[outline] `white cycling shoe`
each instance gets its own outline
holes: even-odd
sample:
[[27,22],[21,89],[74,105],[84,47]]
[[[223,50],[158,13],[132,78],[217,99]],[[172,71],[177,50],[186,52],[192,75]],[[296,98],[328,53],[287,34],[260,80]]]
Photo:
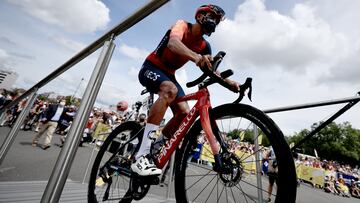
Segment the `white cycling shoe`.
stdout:
[[145,156],[142,156],[138,158],[135,163],[134,162],[131,166],[132,171],[136,173],[141,176],[145,176],[160,175],[162,172],[162,170],[157,168],[155,164]]

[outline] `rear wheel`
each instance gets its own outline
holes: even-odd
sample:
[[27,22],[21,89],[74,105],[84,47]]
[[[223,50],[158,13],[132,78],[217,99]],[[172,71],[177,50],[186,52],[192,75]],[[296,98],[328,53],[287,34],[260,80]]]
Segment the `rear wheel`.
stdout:
[[[281,131],[273,121],[261,111],[247,105],[241,104],[227,104],[215,108],[210,111],[210,116],[214,133],[220,143],[225,143],[220,153],[222,164],[221,169],[215,171],[213,167],[214,160],[210,147],[206,143],[201,145],[205,137],[199,121],[190,129],[180,149],[177,153],[176,160],[179,160],[176,166],[175,187],[176,202],[265,202],[268,197],[267,189],[269,184],[268,177],[262,174],[261,169],[256,171],[256,162],[261,167],[263,161],[261,158],[266,156],[262,155],[257,159],[256,152],[263,154],[268,152],[270,145],[273,149],[278,163],[278,174],[277,187],[274,187],[271,197],[275,202],[279,203],[283,202],[292,203],[296,201],[296,176],[294,162],[287,144]],[[254,140],[263,140],[264,143],[256,151]],[[258,135],[254,139],[254,132],[258,131]],[[200,154],[194,153],[194,151],[200,151]],[[257,179],[256,173],[259,173],[259,179]],[[260,198],[262,192],[263,199]]]
[[[122,124],[112,131],[101,147],[97,155],[92,168],[88,188],[88,202],[94,203],[101,202],[131,202],[132,199],[137,199],[141,198],[129,190],[131,179],[130,181],[131,171],[130,166],[134,157],[133,157],[137,149],[137,144],[141,142],[141,137],[143,132],[142,128],[138,123],[129,121]],[[143,186],[136,189],[137,191],[141,189],[140,194],[145,194],[149,188]]]

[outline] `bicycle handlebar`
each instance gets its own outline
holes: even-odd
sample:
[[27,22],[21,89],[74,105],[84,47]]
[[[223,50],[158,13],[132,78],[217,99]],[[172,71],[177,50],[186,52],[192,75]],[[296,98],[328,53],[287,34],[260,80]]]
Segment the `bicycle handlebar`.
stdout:
[[[240,91],[238,92],[233,90],[232,86],[225,81],[224,79],[232,75],[233,71],[230,69],[220,73],[220,75],[216,74],[216,71],[223,58],[226,54],[225,52],[221,51],[213,58],[212,67],[210,70],[207,66],[201,67],[199,68],[202,70],[203,74],[198,78],[193,81],[187,83],[186,86],[188,87],[192,87],[202,83],[201,87],[202,86],[207,86],[214,83],[218,83],[224,87],[236,93],[239,93],[239,97],[234,102],[234,103],[238,103],[242,100],[245,95],[245,91],[249,88],[248,97],[251,102],[252,86],[252,78],[247,78],[245,82],[240,86]],[[209,80],[205,80],[208,76]]]
[[221,51],[213,58],[212,66],[212,70],[210,70],[207,66],[203,67],[200,67],[201,71],[202,69],[203,74],[198,78],[193,81],[187,83],[186,85],[188,88],[193,87],[199,84],[205,80],[207,76],[212,77],[209,75],[212,75],[217,69],[223,58],[226,54],[225,52]]

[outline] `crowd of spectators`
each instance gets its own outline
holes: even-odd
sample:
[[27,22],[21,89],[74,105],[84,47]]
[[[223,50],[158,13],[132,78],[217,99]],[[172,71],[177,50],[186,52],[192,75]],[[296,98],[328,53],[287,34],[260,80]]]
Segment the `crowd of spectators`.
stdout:
[[297,159],[296,158],[296,163],[306,166],[321,169],[323,169],[326,173],[324,177],[324,185],[320,187],[323,188],[325,192],[334,194],[335,195],[340,195],[346,197],[354,196],[352,197],[360,198],[360,170],[357,165],[357,167],[352,167],[347,164],[341,164],[336,161],[321,160],[315,157],[304,155],[299,155]]
[[[139,110],[142,104],[138,102],[133,105],[129,108],[126,101],[121,101],[115,105],[115,108],[110,109],[110,107],[105,109],[103,108],[93,107],[89,116],[80,144],[81,147],[84,142],[95,143],[96,139],[100,146],[110,131],[126,120],[134,120],[137,116],[138,121],[143,124],[146,120],[146,114],[143,113],[139,114]],[[66,99],[63,97],[59,97],[55,99],[37,98],[21,126],[21,130],[29,130],[39,132],[42,126],[42,121],[50,104],[57,103],[61,100]],[[55,133],[64,137],[66,137],[77,111],[77,107],[67,100],[65,108],[67,110],[60,117]],[[28,99],[24,99],[16,105],[6,110],[0,119],[0,126],[7,126],[12,127],[19,115],[26,105]],[[2,108],[17,98],[18,94],[19,93],[4,91],[0,93],[0,109]],[[62,146],[64,140],[61,140],[60,146]]]
[[[301,165],[318,169],[323,169],[325,173],[324,178],[324,185],[320,186],[319,187],[328,193],[331,193],[335,195],[340,195],[346,197],[351,197],[360,198],[360,170],[359,166],[353,167],[347,164],[340,164],[339,162],[330,160],[322,160],[316,157],[302,154],[297,154],[297,156],[294,160],[297,166]],[[231,140],[227,140],[232,153],[238,151],[249,154],[254,154],[255,150],[255,145],[247,142],[240,142],[236,139]],[[260,147],[260,151],[259,155],[262,162],[262,174],[266,175],[268,173],[269,157],[268,155],[271,150],[267,147]]]

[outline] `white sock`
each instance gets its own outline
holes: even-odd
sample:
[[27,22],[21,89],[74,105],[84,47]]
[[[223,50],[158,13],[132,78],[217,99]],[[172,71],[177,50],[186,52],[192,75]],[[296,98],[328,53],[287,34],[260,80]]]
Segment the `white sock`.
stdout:
[[140,157],[144,155],[146,155],[150,153],[150,149],[152,140],[150,139],[149,135],[151,135],[151,133],[156,133],[152,131],[156,131],[159,127],[159,126],[154,124],[148,123],[147,122],[144,131],[144,133],[141,145],[139,150],[135,158],[136,160]]

